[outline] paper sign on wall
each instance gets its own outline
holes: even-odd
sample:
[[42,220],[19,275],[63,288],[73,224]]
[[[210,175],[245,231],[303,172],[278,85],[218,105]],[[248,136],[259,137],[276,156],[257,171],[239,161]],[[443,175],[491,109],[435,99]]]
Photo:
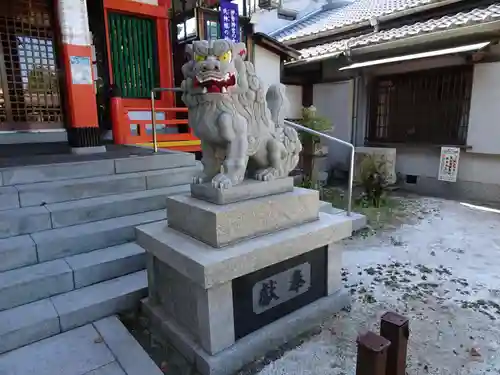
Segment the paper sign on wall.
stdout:
[[441,150],[439,173],[438,180],[452,182],[456,182],[457,178],[460,152],[460,149],[456,147],[442,147]]
[[92,67],[91,62],[89,57],[77,56],[70,56],[70,62],[72,79],[72,83],[80,85],[85,84],[93,84]]

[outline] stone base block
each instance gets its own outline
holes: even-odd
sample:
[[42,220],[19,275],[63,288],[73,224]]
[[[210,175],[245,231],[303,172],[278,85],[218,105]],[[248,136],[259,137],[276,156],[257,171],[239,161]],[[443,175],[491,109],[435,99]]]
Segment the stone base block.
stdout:
[[211,183],[199,184],[195,184],[191,185],[191,196],[198,199],[221,205],[252,199],[258,198],[271,195],[284,193],[293,191],[294,185],[293,176],[269,181],[246,180],[239,185],[231,187],[230,189],[218,189],[213,187]]
[[192,335],[180,326],[157,306],[148,299],[143,300],[143,310],[149,318],[153,327],[153,331],[158,332],[166,337],[173,346],[187,359],[194,364],[199,372],[204,375],[230,375],[247,364],[286,343],[296,337],[312,329],[320,324],[325,320],[349,305],[350,301],[348,295],[343,290],[338,292],[322,298],[298,310],[277,320],[261,329],[250,334],[241,339],[226,349],[214,355],[210,355],[193,339]]
[[217,248],[227,246],[242,240],[274,232],[304,223],[313,221],[318,219],[319,207],[319,193],[314,190],[295,188],[292,192],[263,197],[224,205],[218,205],[184,195],[180,195],[167,198],[168,223],[170,227]]
[[[191,341],[201,348],[198,355],[204,361],[199,370],[209,375],[223,368],[236,369],[254,358],[252,353],[268,350],[269,331],[268,326],[278,321],[284,322],[278,328],[297,320],[309,321],[311,315],[323,305],[315,305],[319,300],[327,301],[329,314],[333,311],[331,303],[341,307],[346,305],[326,296],[338,295],[341,285],[341,248],[336,246],[335,242],[352,234],[351,221],[341,216],[321,213],[318,220],[284,230],[231,245],[223,250],[216,249],[166,226],[165,222],[150,224],[137,228],[137,243],[146,250],[148,259],[147,263],[150,306],[172,323],[167,325],[171,330],[184,332],[180,337],[189,336],[189,341],[172,342],[182,351],[185,346],[192,347]],[[279,328],[273,335],[282,339],[285,328]],[[288,327],[290,334],[296,335],[299,330]],[[234,364],[223,364],[227,355]],[[312,310],[302,310],[310,304],[317,306]],[[307,311],[297,315],[296,311]],[[249,344],[253,349],[246,349]]]
[[[328,246],[347,237],[352,234],[352,221],[342,215],[332,215],[320,213],[319,220],[301,225],[281,231],[234,244],[222,250],[216,249],[181,233],[167,226],[166,221],[161,221],[136,227],[136,243],[161,262],[174,269],[188,279],[206,289],[225,283],[237,278],[301,255],[319,247]],[[151,291],[151,279],[149,285]]]

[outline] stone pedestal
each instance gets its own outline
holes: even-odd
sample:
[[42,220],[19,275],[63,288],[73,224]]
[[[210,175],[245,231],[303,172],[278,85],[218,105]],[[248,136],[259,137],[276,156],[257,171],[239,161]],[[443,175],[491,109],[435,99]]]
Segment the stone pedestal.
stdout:
[[[156,332],[161,332],[187,359],[191,360],[202,374],[230,374],[269,351],[318,324],[327,317],[348,305],[348,299],[341,289],[341,251],[334,243],[352,234],[352,222],[343,216],[319,213],[319,197],[316,191],[294,188],[290,178],[267,183],[267,189],[258,186],[249,193],[249,187],[253,182],[224,191],[211,191],[209,186],[194,186],[191,196],[168,197],[168,222],[158,222],[137,228],[137,241],[148,253],[149,298],[142,302]],[[192,196],[196,196],[212,201],[201,200]]]

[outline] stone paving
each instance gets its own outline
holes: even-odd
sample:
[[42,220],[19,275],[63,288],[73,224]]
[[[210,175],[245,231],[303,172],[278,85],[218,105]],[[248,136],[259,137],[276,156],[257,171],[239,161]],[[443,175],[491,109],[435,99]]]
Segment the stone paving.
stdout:
[[142,348],[117,318],[112,316],[32,344],[4,354],[0,356],[0,375],[161,375],[162,373]]

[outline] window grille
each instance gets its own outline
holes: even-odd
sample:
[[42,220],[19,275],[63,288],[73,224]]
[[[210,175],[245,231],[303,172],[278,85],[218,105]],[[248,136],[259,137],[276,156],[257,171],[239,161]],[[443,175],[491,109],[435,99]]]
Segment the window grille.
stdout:
[[372,91],[370,103],[370,114],[367,141],[374,143],[399,143],[422,144],[451,145],[465,145],[467,136],[472,85],[473,66],[460,66],[435,69],[418,72],[378,77],[372,82]]

